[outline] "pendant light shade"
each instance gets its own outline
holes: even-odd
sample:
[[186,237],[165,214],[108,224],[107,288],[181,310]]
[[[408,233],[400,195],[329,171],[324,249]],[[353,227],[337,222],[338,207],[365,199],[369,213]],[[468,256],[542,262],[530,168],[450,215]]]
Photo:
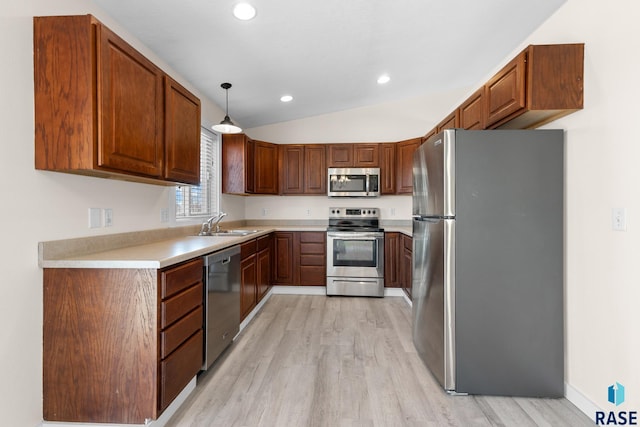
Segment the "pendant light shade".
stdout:
[[219,124],[212,126],[212,129],[217,132],[225,134],[230,134],[241,133],[242,129],[234,124],[231,120],[228,114],[228,89],[233,86],[229,83],[224,83],[220,85],[226,92],[226,114],[223,120]]

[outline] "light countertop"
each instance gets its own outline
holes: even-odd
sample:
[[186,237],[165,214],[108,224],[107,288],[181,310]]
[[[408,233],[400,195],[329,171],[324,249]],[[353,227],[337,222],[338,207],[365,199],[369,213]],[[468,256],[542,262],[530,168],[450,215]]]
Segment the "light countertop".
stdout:
[[[212,236],[182,235],[169,237],[156,241],[138,244],[131,244],[131,237],[124,245],[112,242],[108,245],[101,243],[107,237],[102,236],[53,242],[40,242],[39,247],[39,267],[45,268],[162,268],[217,251],[248,241],[275,231],[325,231],[327,226],[307,225],[300,225],[288,226],[279,225],[275,226],[256,226],[236,227],[260,231],[244,236]],[[411,236],[411,227],[385,227],[386,232],[399,232]],[[63,247],[72,242],[71,248]],[[142,232],[137,232],[136,238]]]

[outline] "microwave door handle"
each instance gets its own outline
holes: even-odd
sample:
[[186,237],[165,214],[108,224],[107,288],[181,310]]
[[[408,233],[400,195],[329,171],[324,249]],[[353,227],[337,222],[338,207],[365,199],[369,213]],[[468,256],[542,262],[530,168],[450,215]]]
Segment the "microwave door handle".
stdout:
[[369,195],[370,189],[370,175],[368,174],[366,174],[366,186],[365,191],[366,189],[366,195]]

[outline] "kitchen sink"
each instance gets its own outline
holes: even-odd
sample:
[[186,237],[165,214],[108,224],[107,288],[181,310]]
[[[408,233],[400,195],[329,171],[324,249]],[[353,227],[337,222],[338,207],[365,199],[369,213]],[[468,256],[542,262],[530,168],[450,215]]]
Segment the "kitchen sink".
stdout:
[[233,229],[227,230],[222,230],[201,234],[198,235],[203,236],[226,236],[233,237],[244,236],[252,234],[257,232],[261,230]]

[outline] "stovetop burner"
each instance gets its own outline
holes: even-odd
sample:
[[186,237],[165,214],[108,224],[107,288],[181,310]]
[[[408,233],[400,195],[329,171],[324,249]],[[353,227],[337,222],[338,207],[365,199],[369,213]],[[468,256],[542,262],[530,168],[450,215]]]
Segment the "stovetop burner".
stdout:
[[329,225],[326,231],[376,231],[374,232],[385,231],[379,225],[379,208],[332,208],[329,208]]

